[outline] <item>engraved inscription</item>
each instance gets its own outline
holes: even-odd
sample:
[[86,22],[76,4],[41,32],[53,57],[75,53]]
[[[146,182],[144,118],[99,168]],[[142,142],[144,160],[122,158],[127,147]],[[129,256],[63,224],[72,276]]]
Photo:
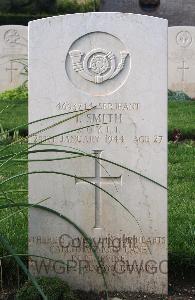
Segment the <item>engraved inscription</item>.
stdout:
[[[125,249],[127,253],[129,248],[135,247],[139,245],[164,245],[166,242],[166,238],[163,236],[155,236],[151,237],[147,236],[137,236],[133,235],[131,236],[124,234],[121,237],[120,235],[114,236],[110,234],[104,236],[96,237],[92,237],[91,240],[93,247],[98,251],[104,252],[107,248],[112,250],[112,252],[118,252]],[[32,236],[29,238],[29,242],[41,245],[42,244],[47,245],[45,244],[51,245],[56,244],[60,246],[65,249],[69,249],[68,253],[69,252],[75,252],[71,250],[77,249],[77,250],[81,251],[88,252],[92,252],[88,245],[84,237],[78,236],[73,237],[66,233],[61,234],[63,235],[57,236],[47,236],[49,235],[42,236],[40,235],[36,236]]]
[[[102,209],[101,192],[100,188],[102,183],[106,184],[110,184],[117,183],[121,185],[122,185],[122,176],[114,177],[102,177],[101,174],[101,162],[99,158],[101,158],[101,155],[103,151],[99,150],[94,150],[94,154],[97,158],[95,160],[95,177],[82,177],[81,179],[77,178],[75,180],[76,184],[79,183],[86,183],[91,182],[95,184],[95,224],[94,228],[97,229],[101,229],[101,221]],[[83,181],[83,179],[85,180],[87,181]]]
[[185,70],[189,70],[190,68],[189,67],[185,65],[185,61],[183,58],[182,65],[182,66],[177,68],[177,69],[182,71],[181,81],[184,82],[185,80]]
[[140,103],[134,103],[136,102],[130,103],[122,103],[118,102],[106,103],[95,103],[97,102],[91,103],[75,103],[59,101],[56,107],[58,110],[59,111],[63,110],[64,111],[73,111],[82,110],[91,109],[94,107],[96,107],[96,109],[107,110],[111,110],[111,111],[115,110],[124,111],[139,111],[140,109]]
[[[125,145],[127,142],[128,136],[122,135],[121,126],[125,120],[126,116],[125,112],[132,112],[132,113],[140,111],[140,103],[133,102],[131,103],[123,102],[125,103],[112,102],[114,103],[103,103],[101,102],[97,103],[93,102],[85,103],[77,103],[63,102],[59,101],[55,107],[59,111],[68,111],[90,110],[95,107],[98,110],[102,110],[102,113],[88,113],[81,115],[76,116],[74,120],[77,126],[82,127],[88,124],[93,126],[85,128],[79,129],[76,134],[63,134],[57,137],[53,137],[53,138],[48,135],[43,135],[39,134],[33,136],[33,143],[45,143],[45,139],[46,143],[56,144],[77,144],[82,145],[93,144],[94,146],[101,143],[120,145]],[[144,145],[161,145],[164,141],[164,136],[160,135],[149,136],[145,135],[137,136],[132,136],[132,141],[137,144]],[[118,111],[118,113],[112,113],[114,111]],[[107,113],[110,111],[111,113]]]
[[112,51],[109,51],[104,49],[98,48],[99,49],[94,49],[85,55],[81,50],[75,50],[68,52],[72,60],[72,65],[75,72],[77,72],[85,79],[96,84],[99,84],[105,81],[112,79],[120,73],[124,67],[126,57],[130,54],[126,51],[120,51],[120,61],[117,67],[116,60],[115,56]]
[[190,46],[192,42],[192,38],[191,34],[187,31],[182,31],[178,33],[176,37],[176,41],[179,46],[185,48],[189,47]]
[[152,137],[148,136],[135,136],[134,141],[137,144],[149,144],[147,145],[154,144],[161,144],[163,141],[163,136],[157,135],[156,135]]
[[[115,235],[110,234],[103,236],[91,237],[91,244],[98,254],[102,268],[106,271],[118,274],[119,275],[126,273],[131,273],[135,272],[139,274],[145,272],[152,274],[159,272],[166,275],[167,269],[167,261],[163,260],[158,263],[154,260],[149,260],[143,256],[150,254],[149,253],[149,248],[160,249],[166,245],[166,238],[163,236],[158,236],[150,237],[142,236]],[[80,274],[91,272],[100,273],[100,269],[93,255],[92,249],[84,238],[80,236],[71,236],[67,233],[63,233],[59,236],[31,236],[29,239],[29,244],[37,246],[47,248],[52,255],[60,255],[63,259],[62,265],[60,265],[61,262],[54,263],[48,259],[39,261],[30,258],[30,263],[36,268],[36,273],[40,274],[41,271],[48,273],[48,271],[58,274],[62,274],[74,272],[78,272]],[[143,257],[142,261],[138,261],[136,257],[141,254]]]
[[[129,255],[144,254],[149,254],[149,249],[154,248],[160,248],[167,243],[165,237],[158,236],[156,237],[134,236],[129,236],[124,234],[115,236],[109,234],[105,236],[91,237],[91,242],[94,249],[100,254],[113,254],[122,252]],[[87,254],[89,259],[92,250],[84,238],[80,236],[75,236],[71,237],[68,233],[63,233],[59,236],[33,236],[29,238],[29,243],[41,246],[47,246],[51,254],[59,253],[63,254],[64,258],[69,254]]]
[[[56,274],[60,275],[73,273],[77,272],[77,274],[81,275],[94,272],[100,275],[101,271],[99,264],[97,265],[96,261],[91,259],[87,256],[83,257],[78,255],[73,256],[69,259],[63,261],[59,260],[54,261],[50,259],[38,259],[34,257],[29,257],[29,264],[31,268],[34,272],[40,276],[42,274]],[[167,273],[167,260],[163,260],[158,263],[157,261],[153,260],[143,260],[129,259],[123,256],[111,256],[107,255],[106,257],[100,257],[101,268],[102,268],[104,272],[111,272],[114,274],[121,275],[125,273],[131,274],[134,272],[140,275],[143,273],[147,273],[153,275],[159,273],[166,275]]]

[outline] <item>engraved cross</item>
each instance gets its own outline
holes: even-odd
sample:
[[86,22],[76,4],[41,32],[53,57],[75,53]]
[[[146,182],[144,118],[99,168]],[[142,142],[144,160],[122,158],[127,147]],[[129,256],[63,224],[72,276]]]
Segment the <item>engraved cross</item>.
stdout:
[[182,63],[182,67],[179,67],[176,69],[181,70],[182,70],[182,81],[184,81],[185,77],[185,70],[189,70],[190,68],[186,66],[185,67],[185,62],[183,59]]
[[11,71],[10,75],[11,77],[10,78],[10,82],[14,81],[13,80],[13,71],[17,71],[18,69],[13,67],[13,63],[15,63],[11,61],[10,64],[11,64],[10,68],[6,68],[6,71]]
[[102,152],[104,152],[101,150],[93,150],[95,157],[96,155],[95,162],[95,177],[88,177],[76,178],[75,180],[76,184],[79,183],[88,183],[82,180],[83,179],[95,184],[95,224],[94,228],[96,229],[100,229],[102,228],[101,226],[102,208],[101,189],[102,184],[112,184],[116,183],[122,185],[122,175],[117,177],[102,177],[101,174],[101,160],[100,160]]

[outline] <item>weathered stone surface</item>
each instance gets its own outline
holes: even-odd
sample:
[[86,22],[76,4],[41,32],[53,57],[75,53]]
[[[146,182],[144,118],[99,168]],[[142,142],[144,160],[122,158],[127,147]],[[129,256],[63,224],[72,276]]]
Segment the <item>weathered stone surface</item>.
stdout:
[[[29,172],[43,171],[54,172],[49,174],[30,174],[29,179],[29,203],[36,203],[44,199],[43,205],[55,210],[71,219],[91,237],[105,270],[109,291],[140,291],[160,293],[167,293],[167,276],[166,272],[167,250],[167,193],[165,188],[167,183],[167,20],[138,15],[115,13],[90,13],[55,17],[30,22],[29,59],[29,121],[63,113],[73,112],[79,114],[78,110],[85,110],[85,113],[57,126],[51,125],[71,115],[61,116],[34,124],[29,128],[30,134],[40,131],[29,140],[35,143],[41,142],[48,145],[35,145],[36,150],[46,148],[81,152],[92,156],[75,157],[71,159],[61,159],[72,155],[63,152],[35,153],[30,155],[30,159],[56,159],[52,161],[29,162]],[[51,213],[32,208],[30,212],[29,229],[29,250],[31,254],[44,256],[58,260],[57,262],[31,257],[30,268],[33,273],[64,278],[76,289],[93,290],[101,290],[105,288],[99,268],[92,252],[80,233],[72,226]],[[149,180],[115,164],[120,164],[161,184],[160,186]],[[53,126],[45,130],[45,126]],[[60,264],[59,260],[63,262],[67,265]]]
[[8,25],[6,26],[0,26],[0,92],[7,90],[12,89],[19,86],[24,83],[27,79],[27,74],[23,75],[25,72],[24,65],[27,65],[28,39],[27,41],[27,27],[18,25]]
[[168,30],[168,63],[168,86],[170,90],[177,91],[182,91],[186,93],[189,97],[195,98],[195,27],[187,26],[178,26],[176,27],[170,27]]

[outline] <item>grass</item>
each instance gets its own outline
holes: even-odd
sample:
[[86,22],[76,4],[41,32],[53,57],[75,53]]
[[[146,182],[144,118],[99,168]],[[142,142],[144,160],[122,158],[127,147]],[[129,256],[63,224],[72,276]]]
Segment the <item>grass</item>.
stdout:
[[[4,130],[9,130],[19,125],[25,124],[27,123],[28,115],[28,96],[27,89],[24,87],[19,87],[17,89],[5,92],[0,94],[0,124],[1,124]],[[27,126],[23,126],[20,130],[20,134],[23,135],[27,135]]]
[[[6,209],[0,211],[0,223],[1,233],[5,234],[5,235],[14,247],[16,247],[19,253],[26,252],[27,248],[27,210],[23,209],[21,213],[16,213],[18,209]],[[5,184],[0,190],[0,203],[2,204],[10,202],[28,202],[27,194],[28,196],[27,189],[27,177],[25,178],[23,177]],[[5,180],[13,175],[27,171],[27,163],[19,162],[15,161],[7,164],[6,167],[1,170],[0,180]],[[6,151],[1,151],[4,146],[0,146],[0,157],[21,151],[27,145],[23,144],[19,144],[11,147],[5,150]],[[0,244],[0,255],[5,254],[3,249],[2,249]],[[0,165],[2,162],[0,160]]]
[[187,143],[176,144],[170,143],[169,146],[169,177],[168,175],[169,193],[169,251],[173,257],[179,257],[179,259],[194,259],[195,263],[195,209],[194,201],[195,197],[195,170],[194,166],[195,148],[195,142],[189,142]]
[[169,101],[169,107],[168,105],[169,110],[168,121],[168,125],[169,139],[171,139],[174,129],[180,129],[183,139],[195,139],[195,123],[194,119],[195,113],[195,101],[179,101],[181,102],[175,101]]

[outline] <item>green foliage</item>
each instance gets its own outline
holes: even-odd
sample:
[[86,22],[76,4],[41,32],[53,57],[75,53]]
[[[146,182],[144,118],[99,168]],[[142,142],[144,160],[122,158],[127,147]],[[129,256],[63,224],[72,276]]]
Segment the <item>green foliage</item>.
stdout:
[[29,278],[38,292],[42,297],[43,300],[47,300],[47,298],[46,296],[39,285],[34,277],[29,271],[27,267],[24,263],[16,253],[15,249],[11,246],[8,240],[1,234],[0,235],[0,241],[1,243],[5,248],[12,256],[23,271]]
[[19,25],[23,25],[27,26],[30,21],[34,20],[48,17],[52,15],[54,14],[47,14],[43,13],[39,14],[35,13],[28,13],[23,14],[7,13],[6,14],[2,12],[2,14],[0,11],[0,25],[12,25],[10,24]]
[[0,25],[8,25],[12,24],[17,25],[28,25],[28,22],[34,20],[44,18],[55,15],[62,14],[80,13],[94,11],[98,11],[100,6],[100,0],[87,0],[83,1],[75,0],[0,0]]
[[[37,282],[42,289],[46,296],[47,296],[48,300],[61,300],[59,299],[66,300],[76,300],[76,299],[73,294],[73,293],[67,283],[57,278],[52,278],[42,277],[37,279]],[[41,298],[37,290],[32,284],[30,281],[29,281],[24,284],[24,286],[17,291],[16,299],[19,300],[41,300]]]
[[84,12],[95,11],[99,10],[100,2],[100,0],[88,0],[80,2],[77,0],[57,0],[57,9],[59,13],[67,13]]
[[22,87],[19,87],[15,89],[6,91],[2,93],[0,93],[0,103],[1,101],[14,100],[18,100],[25,101],[23,100],[27,101],[28,99],[28,91],[26,87],[24,86],[20,86]]
[[168,105],[168,110],[169,108],[168,115],[168,127],[169,139],[172,139],[174,130],[179,129],[181,133],[181,138],[182,140],[187,139],[195,139],[195,128],[194,124],[195,108],[195,101],[178,101],[180,102],[174,101],[170,101]]
[[[16,127],[19,125],[25,124],[27,123],[28,101],[28,92],[26,87],[19,87],[19,88],[5,92],[0,94],[0,123],[2,128],[6,131]],[[26,135],[28,134],[28,130],[27,126],[23,125],[19,130],[19,134],[22,135]],[[12,137],[14,134],[14,132],[12,132]]]
[[174,91],[168,90],[168,100],[171,101],[188,101],[192,100],[189,96],[182,91]]
[[1,0],[0,5],[0,11],[6,13],[4,12],[11,13],[36,13],[45,12],[47,13],[55,11],[56,7],[56,0]]
[[0,5],[0,11],[6,13],[12,12],[16,12],[20,9],[21,11],[24,7],[28,6],[28,2],[30,1],[27,0],[1,0]]
[[100,2],[100,0],[87,0],[83,1],[75,0],[1,0],[0,5],[0,12],[3,14],[36,14],[47,14],[51,15],[61,13],[65,14],[68,13],[95,11],[99,10]]
[[4,130],[2,125],[0,122],[0,145],[7,144],[13,141],[17,141],[19,138],[19,131],[17,130],[14,131],[13,134],[12,134],[6,130]]
[[194,246],[195,242],[195,208],[194,204],[195,194],[195,170],[194,166],[195,148],[195,142],[189,141],[188,143],[174,144],[170,142],[169,145],[169,174],[168,178],[169,192],[169,205],[168,209],[169,213],[169,253],[176,256],[179,262],[183,261],[187,258],[193,260],[193,265],[195,262],[195,250]]
[[31,1],[30,8],[30,12],[35,13],[51,13],[56,12],[57,7],[56,6],[56,0],[31,0],[30,3]]
[[[18,213],[18,208],[11,209],[0,210],[0,222],[1,234],[7,237],[11,245],[13,245],[16,249],[18,253],[27,253],[28,222],[28,214],[27,210],[23,210],[23,213]],[[27,194],[28,195],[27,189],[28,185],[28,177],[24,177],[13,181],[8,184],[2,189],[0,191],[0,204],[19,202],[23,202],[27,204],[28,200]],[[27,162],[22,162],[14,161],[14,162],[7,164],[6,168],[0,170],[0,182],[16,174],[27,171]],[[13,153],[21,151],[28,145],[26,144],[18,144],[18,143],[3,151],[2,150],[5,146],[0,145],[0,158],[6,155],[13,155]],[[0,242],[0,256],[8,254]],[[10,269],[9,275],[13,276],[14,272]],[[7,259],[4,264],[9,265],[9,261]],[[11,258],[11,265],[15,262]],[[0,165],[3,161],[0,159]],[[26,155],[22,157],[27,158]]]

